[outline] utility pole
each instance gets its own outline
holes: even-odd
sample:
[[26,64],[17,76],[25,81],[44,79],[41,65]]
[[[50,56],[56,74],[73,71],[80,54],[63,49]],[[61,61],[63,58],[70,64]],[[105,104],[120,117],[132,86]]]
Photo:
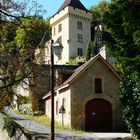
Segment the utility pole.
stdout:
[[54,75],[54,52],[55,54],[55,55],[59,56],[62,52],[63,47],[57,42],[53,43],[55,42],[51,39],[50,45],[51,49],[51,63],[50,67],[51,75],[51,140],[54,140],[55,138],[55,125],[54,110],[54,92],[55,94],[54,87],[54,78],[55,80]]
[[51,40],[51,140],[54,140],[54,61],[53,46],[53,40]]
[[2,15],[2,13],[1,15],[2,11],[2,5],[0,1],[0,23],[1,25]]

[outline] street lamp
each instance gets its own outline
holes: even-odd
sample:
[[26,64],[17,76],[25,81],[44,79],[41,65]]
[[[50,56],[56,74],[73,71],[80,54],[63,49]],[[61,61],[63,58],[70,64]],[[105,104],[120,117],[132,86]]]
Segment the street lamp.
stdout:
[[0,22],[2,17],[1,16],[2,7],[2,3],[0,1]]
[[54,132],[55,134],[54,129],[54,52],[55,54],[56,55],[60,55],[62,51],[63,47],[57,42],[54,43],[52,39],[51,41],[51,63],[50,67],[51,71],[51,140],[54,140]]

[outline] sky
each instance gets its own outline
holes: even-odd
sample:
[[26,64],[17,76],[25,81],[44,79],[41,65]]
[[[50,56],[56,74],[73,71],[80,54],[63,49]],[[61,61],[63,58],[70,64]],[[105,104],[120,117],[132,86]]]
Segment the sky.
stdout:
[[[44,17],[44,18],[51,17],[54,13],[55,15],[55,12],[59,9],[62,4],[63,4],[64,0],[38,0],[38,3],[42,5],[43,7],[43,9],[47,10],[47,12]],[[80,0],[84,6],[88,9],[92,6],[94,6],[98,4],[100,0]],[[105,0],[107,1],[109,0]]]

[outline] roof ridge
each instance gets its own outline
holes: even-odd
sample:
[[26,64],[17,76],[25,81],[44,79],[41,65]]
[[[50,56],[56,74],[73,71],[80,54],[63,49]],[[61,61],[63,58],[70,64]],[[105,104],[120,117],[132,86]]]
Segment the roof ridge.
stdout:
[[82,65],[76,69],[72,75],[63,83],[61,83],[63,84],[59,86],[63,86],[67,83],[71,82],[74,78],[76,76],[80,73],[82,72],[80,71],[82,71],[89,65],[93,62],[93,59],[95,61],[97,59],[102,55],[98,54],[96,55]]
[[[99,58],[103,61],[106,66],[114,73],[119,80],[121,80],[121,78],[114,68],[99,54],[98,54],[92,58],[76,69],[72,75],[63,83],[54,90],[58,90],[64,88],[62,87],[67,87],[67,85],[70,85],[79,75],[80,74],[84,71],[93,63]],[[47,98],[46,97],[45,95],[43,99]]]
[[99,58],[108,66],[106,67],[109,67],[112,71],[119,79],[120,81],[121,79],[121,78],[114,68],[99,54],[96,55],[82,65],[76,69],[72,75],[63,83],[59,86],[61,87],[67,84],[70,84],[75,78],[76,77],[84,70],[87,68],[88,68],[89,65],[94,62]]

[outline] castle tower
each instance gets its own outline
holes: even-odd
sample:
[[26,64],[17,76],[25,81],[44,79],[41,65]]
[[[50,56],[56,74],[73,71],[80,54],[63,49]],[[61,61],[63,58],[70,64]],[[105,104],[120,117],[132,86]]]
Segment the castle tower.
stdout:
[[91,34],[90,36],[91,31],[91,27],[92,13],[86,9],[82,3],[78,0],[65,0],[61,7],[58,10],[50,19],[50,22],[52,30],[52,38],[54,41],[55,42],[57,41],[62,45],[63,49],[61,56],[55,56],[55,64],[66,64],[72,58],[74,58],[78,56],[84,56],[88,40],[91,40]]

